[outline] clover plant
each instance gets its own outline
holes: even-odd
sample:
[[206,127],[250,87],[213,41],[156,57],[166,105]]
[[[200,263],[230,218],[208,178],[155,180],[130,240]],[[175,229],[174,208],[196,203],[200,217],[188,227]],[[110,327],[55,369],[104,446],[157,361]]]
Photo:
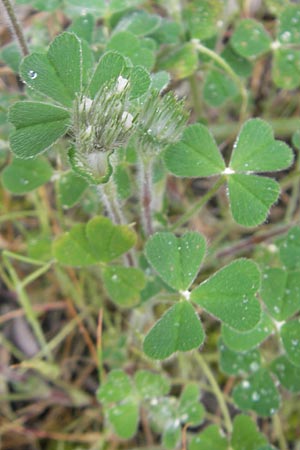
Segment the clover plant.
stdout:
[[[62,449],[101,449],[264,450],[298,448],[297,420],[300,408],[294,396],[300,392],[300,284],[299,167],[300,6],[293,1],[237,2],[209,0],[150,2],[141,0],[85,1],[34,0],[28,8],[41,22],[31,22],[30,29],[22,30],[16,15],[24,0],[16,0],[15,10],[9,0],[1,1],[18,42],[2,46],[0,56],[11,78],[3,81],[14,86],[0,100],[0,116],[3,248],[1,275],[4,295],[13,295],[20,308],[16,313],[4,311],[0,323],[15,322],[23,340],[5,326],[1,332],[6,358],[3,366],[4,418],[13,422],[7,429],[32,437],[48,450],[55,440]],[[36,399],[41,408],[38,413],[23,409],[22,403]],[[11,444],[3,425],[3,448],[17,448],[17,439]],[[53,417],[64,416],[61,424],[55,424]]]

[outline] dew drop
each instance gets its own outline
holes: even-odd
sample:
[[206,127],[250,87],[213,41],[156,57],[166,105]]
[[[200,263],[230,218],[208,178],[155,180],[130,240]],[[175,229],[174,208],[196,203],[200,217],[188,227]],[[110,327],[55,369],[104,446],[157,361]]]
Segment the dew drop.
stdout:
[[255,401],[259,401],[260,397],[258,393],[257,392],[253,392],[252,396],[252,400]]
[[29,70],[28,72],[28,76],[33,80],[37,78],[37,72],[33,71],[34,70]]

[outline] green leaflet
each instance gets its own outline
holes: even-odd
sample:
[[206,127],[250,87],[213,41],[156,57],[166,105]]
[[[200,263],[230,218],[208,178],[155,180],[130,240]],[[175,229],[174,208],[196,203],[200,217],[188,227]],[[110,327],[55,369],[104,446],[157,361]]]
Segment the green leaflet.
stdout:
[[225,170],[225,164],[216,144],[207,127],[200,124],[195,124],[188,127],[184,130],[181,140],[178,143],[172,144],[167,148],[164,154],[164,159],[168,169],[174,174],[178,176],[191,177],[205,177],[220,174]]
[[151,265],[158,273],[163,280],[171,287],[177,290],[184,290],[188,289],[196,276],[198,272],[205,253],[205,239],[199,233],[190,231],[178,238],[172,233],[164,232],[154,234],[147,242],[145,249],[146,256]]
[[140,269],[136,268],[119,266],[111,266],[103,269],[103,278],[104,284],[109,295],[112,300],[113,301],[120,306],[125,307],[129,307],[137,304],[140,300],[140,292],[145,286],[146,281],[144,273]]
[[9,119],[16,129],[11,133],[10,137],[11,149],[16,156],[23,159],[28,159],[34,157],[48,149],[52,145],[61,137],[65,134],[70,124],[70,115],[65,109],[55,106],[43,103],[42,102],[17,102],[10,108],[9,115]]
[[47,54],[33,53],[25,57],[20,66],[20,74],[29,87],[51,98],[60,104],[70,107],[76,94],[80,93],[82,86],[82,56],[81,43],[77,36],[72,33],[64,32],[55,38],[49,47]]
[[271,39],[270,37],[261,23],[253,19],[243,19],[237,26],[231,38],[230,42],[235,51],[245,58],[257,57],[271,49]]
[[241,382],[234,389],[233,394],[233,398],[238,407],[243,410],[252,410],[261,416],[266,417],[273,415],[279,407],[280,402],[280,398],[273,380],[268,370],[262,368],[251,375],[248,379]]
[[227,266],[221,269],[194,289],[191,294],[190,300],[196,303],[230,327],[239,331],[247,331],[253,328],[259,322],[261,313],[260,306],[258,301],[255,295],[260,285],[260,273],[257,266],[253,261],[244,259],[238,259]]
[[23,160],[15,158],[2,172],[2,183],[6,189],[14,194],[22,194],[33,190],[50,180],[52,173],[52,167],[45,159]]
[[186,301],[181,301],[173,306],[163,315],[146,336],[143,347],[145,353],[150,357],[154,359],[165,359],[173,353],[177,351],[188,351],[201,345],[204,339],[204,332],[200,321],[193,307]]
[[68,232],[62,235],[55,240],[53,244],[53,249],[54,255],[61,264],[73,266],[84,266],[101,262],[110,262],[128,251],[134,245],[136,240],[136,236],[133,230],[126,226],[120,225],[115,225],[107,218],[98,216],[92,219],[86,224],[77,224]]

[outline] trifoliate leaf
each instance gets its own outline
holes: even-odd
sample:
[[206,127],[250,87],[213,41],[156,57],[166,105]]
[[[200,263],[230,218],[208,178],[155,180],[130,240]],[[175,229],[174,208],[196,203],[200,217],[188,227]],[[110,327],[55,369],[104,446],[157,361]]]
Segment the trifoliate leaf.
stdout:
[[145,338],[143,348],[145,353],[150,357],[154,359],[165,359],[173,353],[177,351],[188,351],[201,345],[204,339],[204,332],[200,321],[193,307],[186,301],[181,301],[170,308],[152,328]]
[[4,187],[13,194],[22,194],[33,190],[47,182],[51,178],[52,172],[52,168],[48,161],[44,159],[24,160],[15,158],[2,172],[2,182]]
[[283,10],[279,17],[279,25],[277,35],[278,33],[278,39],[283,45],[290,44],[300,44],[300,32],[299,28],[300,22],[300,7],[297,5],[289,5]]
[[155,234],[147,241],[145,251],[147,259],[160,276],[168,285],[177,290],[185,290],[189,288],[197,274],[205,253],[205,240],[202,235],[196,232],[188,232],[178,238],[174,234],[167,232],[161,232]]
[[259,322],[261,313],[259,302],[256,298],[255,295],[260,285],[260,273],[257,266],[252,260],[240,259],[233,262],[220,270],[192,291],[190,299],[201,306],[208,312],[216,317],[229,326],[240,331],[246,331],[252,329]]
[[272,205],[275,203],[279,196],[280,188],[277,182],[272,179],[261,176],[241,174],[233,174],[228,177],[229,198],[232,214],[234,219],[237,223],[246,227],[251,227],[256,226],[265,221]]
[[195,124],[186,128],[179,143],[172,144],[167,148],[164,154],[164,159],[167,167],[174,175],[185,177],[206,177],[222,173],[225,169],[225,163],[213,138],[209,131],[204,125],[199,124]]
[[273,380],[267,369],[260,369],[252,374],[248,379],[241,382],[234,389],[233,394],[233,398],[238,407],[243,410],[253,410],[259,415],[265,417],[271,416],[279,408],[280,398]]
[[130,307],[139,302],[141,290],[145,287],[146,282],[144,274],[140,269],[131,267],[113,266],[108,266],[103,269],[103,279],[105,287],[112,301],[118,305],[124,307]]
[[10,108],[9,115],[10,122],[15,126],[16,130],[11,133],[10,137],[11,149],[16,156],[23,159],[29,159],[41,153],[46,150],[58,140],[62,136],[66,133],[70,123],[70,116],[68,111],[59,107],[43,103],[42,102],[17,102]]

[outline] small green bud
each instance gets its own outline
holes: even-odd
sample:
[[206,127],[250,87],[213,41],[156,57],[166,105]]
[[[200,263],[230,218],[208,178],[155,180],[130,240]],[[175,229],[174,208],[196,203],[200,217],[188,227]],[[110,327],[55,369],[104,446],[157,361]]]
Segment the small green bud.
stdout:
[[94,99],[84,96],[78,97],[74,105],[73,122],[74,147],[72,151],[72,155],[71,162],[74,169],[82,175],[88,177],[90,182],[93,179],[96,184],[107,180],[107,176],[112,172],[111,162],[108,157],[118,148],[125,145],[132,134],[134,130],[134,117],[129,111],[130,106],[129,99],[130,81],[120,75],[114,83],[104,85],[97,94]]
[[177,141],[180,137],[186,124],[187,118],[187,113],[184,109],[183,102],[178,100],[171,92],[162,97],[159,94],[158,90],[153,90],[145,102],[142,110],[137,120],[137,138],[139,146],[143,148],[144,151],[154,154],[158,154],[168,145]]

